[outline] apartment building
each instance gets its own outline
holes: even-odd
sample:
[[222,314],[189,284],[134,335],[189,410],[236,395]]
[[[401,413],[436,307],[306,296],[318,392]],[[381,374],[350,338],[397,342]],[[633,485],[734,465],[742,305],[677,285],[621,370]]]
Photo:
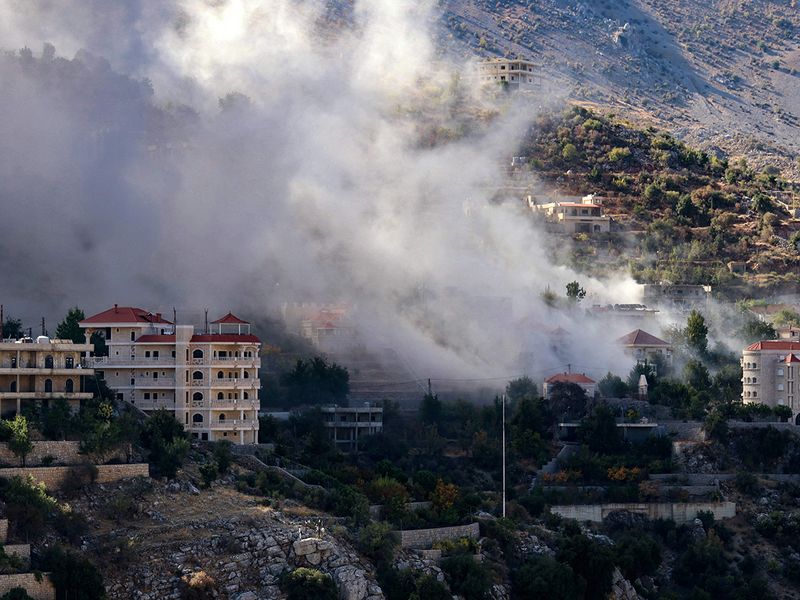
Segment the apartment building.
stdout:
[[175,325],[158,313],[154,314],[138,308],[116,306],[86,319],[79,324],[86,332],[87,339],[97,331],[104,337],[107,345],[107,356],[93,356],[86,359],[86,365],[94,369],[117,394],[117,399],[130,403],[148,413],[162,408],[171,411],[193,438],[210,441],[227,440],[240,444],[252,444],[258,441],[259,377],[261,340],[250,332],[250,324],[230,313],[211,323],[207,333],[197,333],[193,325]]
[[610,232],[611,219],[603,213],[602,202],[598,197],[591,195],[582,197],[559,199],[546,198],[542,201],[534,196],[527,196],[528,207],[534,212],[543,216],[550,228],[559,232],[567,234],[586,233],[606,233]]
[[22,411],[23,402],[42,401],[45,405],[52,400],[62,398],[67,399],[73,409],[77,409],[81,400],[92,399],[93,393],[86,391],[87,378],[95,375],[91,368],[84,368],[81,362],[82,356],[88,354],[93,348],[91,344],[75,344],[71,340],[51,339],[46,336],[40,336],[35,340],[26,337],[18,340],[0,340],[0,415],[4,418],[12,417]]
[[743,386],[742,399],[744,403],[760,403],[770,406],[785,405],[791,408],[796,423],[800,416],[800,399],[798,395],[798,384],[800,384],[800,342],[780,340],[770,340],[754,343],[743,350],[741,363],[743,372],[742,382]]
[[331,439],[339,450],[346,452],[357,452],[359,439],[371,435],[382,432],[383,426],[383,408],[367,405],[359,407],[348,407],[330,406],[322,407],[324,425]]
[[641,329],[637,329],[617,339],[617,344],[623,347],[625,353],[635,359],[637,363],[662,359],[667,365],[671,365],[673,360],[673,348],[670,343],[655,336]]
[[702,310],[706,309],[711,298],[712,288],[708,285],[697,285],[663,283],[643,285],[643,302],[648,305],[666,309],[670,309],[685,312],[693,309]]
[[535,72],[536,65],[532,62],[525,60],[513,60],[501,58],[494,58],[479,62],[477,66],[477,80],[484,85],[492,84],[501,85],[509,89],[514,90],[529,88],[535,85]]

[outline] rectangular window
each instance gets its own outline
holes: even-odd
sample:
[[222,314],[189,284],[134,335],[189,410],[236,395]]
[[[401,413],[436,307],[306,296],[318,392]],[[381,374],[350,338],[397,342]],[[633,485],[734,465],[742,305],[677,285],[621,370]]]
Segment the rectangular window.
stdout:
[[150,400],[150,393],[145,392],[144,395],[144,399],[146,400]]
[[781,377],[784,376],[784,369],[782,368],[778,368],[776,374],[776,375]]
[[777,385],[777,390],[780,391],[784,391],[784,383],[783,385],[782,383]]

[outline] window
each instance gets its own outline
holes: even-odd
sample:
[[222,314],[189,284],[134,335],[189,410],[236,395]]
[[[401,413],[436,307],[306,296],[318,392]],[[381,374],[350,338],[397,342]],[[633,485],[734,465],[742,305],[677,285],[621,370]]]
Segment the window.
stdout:
[[146,358],[150,358],[151,356],[151,352],[149,351],[145,351],[145,356]]
[[144,394],[144,399],[146,400],[150,400],[150,393],[146,392]]
[[154,371],[153,374],[153,379],[158,379],[158,372]]
[[223,413],[222,412],[219,416],[219,421],[222,422],[226,420],[226,415]]
[[755,391],[753,391],[752,396],[754,398],[758,397],[757,396],[757,392]]
[[67,379],[65,383],[65,392],[68,393],[73,393],[74,389],[74,384],[72,379]]
[[203,417],[200,413],[195,413],[192,417],[192,422],[195,423],[202,423],[203,421]]
[[69,356],[65,358],[65,368],[68,369],[73,369],[74,367],[74,357]]
[[135,333],[133,330],[130,334],[130,339],[131,341],[135,341]]
[[220,400],[224,400],[224,393],[220,392],[219,392],[217,396],[217,399]]
[[199,349],[195,349],[192,354],[192,357],[196,359],[202,359],[203,357],[203,351]]
[[248,392],[244,392],[243,395],[243,399],[245,400],[249,399],[249,395]]
[[784,384],[780,383],[782,384],[778,384],[776,389],[778,390],[776,391],[784,391]]
[[217,374],[217,378],[219,379],[223,379],[224,377],[224,375],[222,371],[219,371]]
[[48,354],[45,359],[45,368],[48,369],[53,369],[54,367],[54,360],[52,356]]
[[784,369],[782,368],[778,368],[776,374],[778,376],[784,376]]
[[9,391],[12,392],[16,392],[17,390],[17,385],[15,381],[14,381],[10,383]]
[[159,351],[153,351],[153,357],[155,358],[159,358]]
[[197,380],[202,380],[203,378],[203,373],[200,371],[194,371],[192,375],[192,379]]
[[195,401],[202,401],[203,399],[203,394],[199,392],[195,392],[193,395],[192,399]]
[[755,377],[752,378],[752,383],[755,384],[757,384],[757,378]]
[[46,379],[45,382],[45,393],[52,393],[53,384],[51,379]]
[[245,370],[243,375],[245,379],[248,379],[249,377],[249,373],[250,372],[246,371]]

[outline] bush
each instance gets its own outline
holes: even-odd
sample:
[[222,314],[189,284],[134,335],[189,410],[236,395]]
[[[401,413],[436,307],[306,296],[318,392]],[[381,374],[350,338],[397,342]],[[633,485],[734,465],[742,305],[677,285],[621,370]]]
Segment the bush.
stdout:
[[390,564],[399,545],[399,540],[397,534],[392,531],[391,526],[387,523],[370,523],[361,529],[359,533],[358,544],[360,550],[366,555],[374,560],[378,563]]
[[440,566],[447,576],[450,587],[453,592],[462,596],[467,600],[485,600],[489,598],[489,594],[492,584],[492,575],[487,565],[475,561],[472,555],[462,554],[443,559]]
[[6,515],[18,535],[26,539],[39,536],[43,532],[45,524],[50,515],[58,512],[58,506],[57,501],[47,494],[44,485],[35,483],[32,478],[24,479],[16,476],[8,480],[0,480],[0,497],[6,504]]
[[16,587],[11,589],[6,593],[0,597],[0,600],[35,600],[30,596],[29,596],[24,588]]
[[204,571],[198,571],[193,573],[185,575],[181,578],[180,591],[182,600],[211,600],[216,597],[216,581]]
[[573,535],[564,541],[556,556],[557,561],[570,565],[575,573],[586,581],[586,592],[585,599],[590,600],[604,600],[610,591],[612,585],[614,568],[614,560],[610,549],[603,545],[582,535]]
[[227,473],[232,463],[233,459],[231,448],[233,444],[228,440],[222,440],[216,442],[214,446],[213,454],[219,473],[223,475]]
[[661,564],[661,548],[658,542],[649,536],[640,532],[636,534],[630,533],[626,534],[619,539],[614,547],[615,561],[626,578],[632,581],[644,575],[652,574]]
[[216,480],[219,474],[217,463],[214,461],[210,461],[203,464],[199,466],[199,471],[203,479],[203,481],[206,487],[210,487],[211,483]]
[[563,564],[548,556],[538,556],[527,561],[513,576],[513,589],[517,598],[547,598],[551,600],[571,600],[584,597],[586,583],[582,577],[576,575],[570,566]]
[[83,600],[103,600],[105,596],[105,589],[102,576],[100,572],[91,561],[74,551],[57,546],[53,546],[47,549],[42,556],[40,568],[41,570],[50,572],[50,578],[56,588],[57,600],[64,600],[76,598]]
[[283,581],[283,587],[287,594],[288,600],[337,600],[338,597],[336,587],[331,577],[316,569],[304,568],[298,568],[287,575]]
[[748,472],[740,472],[736,474],[735,483],[737,490],[742,493],[752,496],[758,493],[760,489],[760,486],[758,482],[758,478],[752,473]]

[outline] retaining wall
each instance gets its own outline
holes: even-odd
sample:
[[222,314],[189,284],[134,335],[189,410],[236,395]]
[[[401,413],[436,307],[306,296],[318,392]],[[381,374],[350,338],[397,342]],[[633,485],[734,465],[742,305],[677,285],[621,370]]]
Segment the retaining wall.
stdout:
[[15,556],[22,560],[27,570],[30,564],[30,544],[14,544],[12,545],[4,545],[3,549],[8,556]]
[[[406,506],[410,511],[415,512],[419,510],[428,509],[432,507],[432,502],[428,501],[422,501],[418,502],[409,502]],[[383,515],[383,505],[370,505],[369,509],[370,517],[376,520],[380,520]]]
[[29,596],[35,600],[55,600],[55,589],[50,580],[47,574],[41,574],[41,581],[37,581],[36,576],[30,572],[23,574],[0,575],[0,597],[15,587],[24,588]]
[[[10,478],[15,476],[24,477],[31,476],[35,481],[43,483],[47,488],[54,489],[60,488],[71,476],[73,472],[86,476],[87,471],[81,466],[59,466],[55,467],[0,468],[0,478]],[[96,465],[97,473],[94,483],[110,483],[139,476],[149,477],[149,467],[147,463],[136,463],[132,464]]]
[[0,543],[5,544],[7,540],[8,534],[8,519],[0,519]]
[[[80,443],[76,441],[34,441],[32,451],[26,456],[26,465],[33,466],[41,464],[43,458],[50,456],[54,459],[54,464],[73,464],[81,462],[80,447]],[[13,454],[9,449],[7,443],[0,443],[0,463],[19,466],[22,466],[22,461]]]
[[478,539],[480,534],[479,523],[473,523],[468,525],[427,529],[396,531],[400,538],[402,548],[422,549],[429,549],[436,543],[441,541],[457,539],[464,537],[474,539]]
[[694,520],[700,511],[711,512],[716,520],[735,517],[736,511],[736,505],[732,502],[705,503],[701,502],[690,503],[627,503],[583,505],[563,505],[551,507],[551,512],[567,518],[583,521],[601,522],[610,513],[616,511],[626,511],[644,515],[650,519],[672,519],[678,524],[686,523]]

